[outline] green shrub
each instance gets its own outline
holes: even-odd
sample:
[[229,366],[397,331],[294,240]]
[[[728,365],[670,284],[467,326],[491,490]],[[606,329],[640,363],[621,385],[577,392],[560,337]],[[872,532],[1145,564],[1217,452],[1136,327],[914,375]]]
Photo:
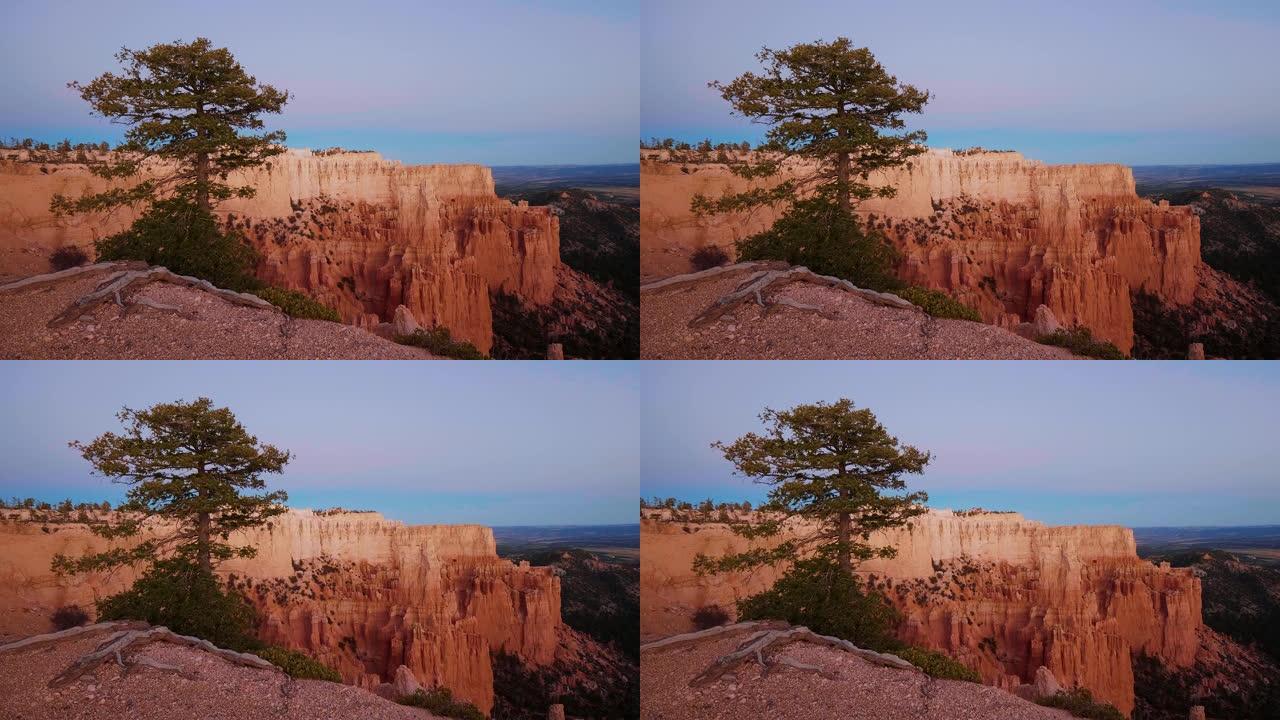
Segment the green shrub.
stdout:
[[693,623],[697,629],[702,630],[724,625],[729,621],[729,614],[725,609],[718,605],[707,605],[699,608],[692,617]]
[[696,249],[690,257],[690,263],[694,271],[701,271],[724,265],[730,260],[726,252],[718,246],[712,245],[705,245]]
[[420,690],[412,695],[401,697],[396,701],[400,704],[427,709],[433,714],[465,720],[486,720],[484,715],[480,710],[470,703],[454,700],[449,688],[436,688],[431,690]]
[[1077,326],[1070,329],[1061,329],[1047,335],[1040,336],[1037,341],[1043,344],[1066,348],[1076,355],[1107,360],[1120,360],[1125,359],[1124,354],[1112,343],[1094,339],[1088,327]]
[[803,625],[817,633],[842,638],[862,647],[883,650],[894,647],[895,643],[891,633],[898,619],[898,613],[875,591],[864,592],[859,579],[840,569],[835,562],[822,558],[812,558],[796,562],[769,590],[738,601],[738,620],[783,620],[793,625]]
[[302,652],[278,647],[272,646],[257,651],[255,654],[282,669],[290,676],[296,679],[315,679],[341,683],[342,679],[337,670],[323,664]]
[[255,294],[279,308],[292,317],[303,319],[315,319],[341,323],[341,318],[336,310],[320,302],[301,292],[274,287],[268,287],[255,291]]
[[177,633],[205,639],[219,646],[243,651],[255,648],[258,644],[252,635],[256,615],[248,603],[238,592],[225,590],[213,573],[182,559],[158,561],[127,590],[96,602],[98,620],[140,620],[155,625],[162,625]]
[[224,231],[213,214],[182,198],[172,198],[155,203],[125,231],[98,240],[95,244],[99,261],[124,260],[138,260],[153,265],[163,266],[176,273],[201,278],[219,287],[240,291],[253,290],[260,285],[252,273],[258,258],[258,252],[235,231]]
[[83,265],[89,260],[84,251],[78,247],[69,245],[57,248],[49,255],[49,263],[52,270],[57,271],[64,270]]
[[982,318],[977,310],[960,302],[944,292],[915,286],[894,291],[898,296],[918,306],[931,316],[941,318],[967,320],[977,322],[982,322]]
[[1052,696],[1036,700],[1037,704],[1049,707],[1068,710],[1073,716],[1092,720],[1125,720],[1125,715],[1112,705],[1094,700],[1089,690],[1084,688],[1076,688],[1071,690],[1060,691]]
[[449,329],[445,327],[437,327],[428,330],[420,329],[409,335],[397,335],[394,339],[397,343],[424,348],[436,355],[458,359],[472,360],[487,359],[471,342],[453,340]]
[[84,625],[89,621],[89,617],[86,611],[78,605],[68,605],[57,608],[51,617],[51,621],[54,627],[58,630],[65,630],[70,628]]
[[768,230],[736,242],[738,260],[781,260],[793,265],[803,265],[816,273],[843,278],[859,286],[880,291],[892,289],[901,284],[892,273],[898,257],[897,250],[877,234],[865,232],[854,214],[825,199],[817,198],[797,202]]
[[927,674],[935,678],[959,680],[980,683],[981,677],[977,671],[942,653],[914,646],[910,646],[894,651],[898,656],[923,670]]

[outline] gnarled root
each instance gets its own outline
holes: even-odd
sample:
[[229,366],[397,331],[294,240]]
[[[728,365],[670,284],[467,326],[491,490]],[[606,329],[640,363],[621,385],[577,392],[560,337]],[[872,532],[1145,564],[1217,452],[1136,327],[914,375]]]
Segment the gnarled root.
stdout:
[[137,290],[151,282],[163,282],[202,290],[234,304],[260,309],[275,310],[275,306],[256,296],[219,288],[204,280],[176,274],[161,266],[144,269],[128,269],[115,272],[109,276],[93,291],[77,299],[61,313],[47,323],[52,328],[72,322],[101,303],[113,300],[119,307],[127,307],[136,304],[162,311],[182,313],[180,308],[131,297]]

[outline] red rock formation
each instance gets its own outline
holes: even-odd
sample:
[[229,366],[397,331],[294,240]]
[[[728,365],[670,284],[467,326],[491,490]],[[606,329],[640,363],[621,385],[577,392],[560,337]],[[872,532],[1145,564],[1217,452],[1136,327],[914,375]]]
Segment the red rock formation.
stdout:
[[[858,571],[888,596],[904,615],[898,633],[903,640],[944,651],[979,670],[986,682],[1008,688],[1033,680],[1038,666],[1047,666],[1064,685],[1080,684],[1128,714],[1134,703],[1131,654],[1141,652],[1158,657],[1173,667],[1188,667],[1195,659],[1201,622],[1200,582],[1192,573],[1138,560],[1130,530],[1112,526],[1049,527],[1012,513],[960,516],[947,511],[933,511],[903,528],[873,536],[872,542],[892,545],[899,551],[895,559],[864,562]],[[652,511],[642,522],[641,629],[646,637],[686,631],[695,608],[714,603],[731,609],[737,599],[769,588],[778,575],[775,569],[703,579],[690,568],[697,553],[716,555],[748,546],[719,523],[675,523]]]
[[[255,187],[254,198],[227,201],[219,211],[235,218],[264,256],[257,272],[266,282],[306,292],[338,309],[345,321],[365,325],[391,320],[397,306],[404,303],[423,326],[442,325],[487,353],[493,339],[488,293],[499,290],[517,296],[532,307],[551,302],[560,263],[558,218],[549,208],[515,204],[496,197],[490,169],[476,165],[434,165],[406,166],[373,153],[316,153],[291,149],[261,169],[233,176],[231,182]],[[41,169],[32,163],[0,160],[0,274],[40,271],[50,248],[66,244],[84,245],[126,227],[134,217],[127,212],[56,219],[47,209],[55,192],[73,196],[107,187],[83,166],[65,163]]]
[[[1130,289],[1144,289],[1177,306],[1193,301],[1197,285],[1196,270],[1200,263],[1199,220],[1189,209],[1137,198],[1131,170],[1120,165],[1046,165],[1014,153],[956,154],[947,150],[930,150],[904,167],[872,176],[871,182],[895,186],[896,197],[863,202],[858,209],[868,223],[884,231],[904,255],[898,273],[909,282],[948,291],[979,310],[986,321],[1008,326],[1032,319],[1039,304],[1046,304],[1065,325],[1084,325],[1127,352],[1134,342]],[[641,180],[643,201],[641,215],[642,275],[653,277],[688,271],[688,255],[695,247],[711,244],[731,249],[734,241],[770,227],[777,214],[770,210],[699,219],[689,211],[690,198],[699,193],[713,197],[752,186],[717,163],[673,163],[663,151],[642,153]]]
[[[273,520],[270,526],[232,539],[258,548],[257,558],[228,561],[219,569],[255,603],[260,615],[259,635],[264,641],[304,651],[339,670],[346,682],[371,687],[393,680],[398,667],[405,664],[424,686],[442,685],[487,712],[493,705],[493,679],[489,652],[499,650],[518,655],[531,665],[548,665],[555,660],[563,628],[560,615],[560,581],[552,570],[498,559],[492,531],[482,526],[407,526],[372,513],[318,514],[296,510]],[[0,524],[0,632],[28,632],[45,629],[51,609],[70,602],[91,608],[93,599],[116,592],[133,583],[130,571],[61,580],[50,573],[49,563],[56,552],[75,555],[109,546],[77,523],[49,525],[49,533],[29,521]]]

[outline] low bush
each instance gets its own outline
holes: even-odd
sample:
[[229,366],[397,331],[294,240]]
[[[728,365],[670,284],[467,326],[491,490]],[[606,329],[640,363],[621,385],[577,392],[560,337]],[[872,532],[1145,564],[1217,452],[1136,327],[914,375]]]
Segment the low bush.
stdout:
[[729,621],[729,614],[725,609],[718,605],[707,605],[699,608],[692,617],[692,621],[697,629],[702,630],[723,625]]
[[1043,344],[1066,348],[1076,355],[1107,360],[1122,360],[1126,357],[1113,343],[1094,339],[1089,328],[1078,326],[1070,329],[1061,329],[1047,335],[1040,336],[1037,341]]
[[738,241],[736,247],[739,260],[781,260],[793,265],[804,266],[816,273],[844,278],[858,286],[879,291],[891,290],[901,284],[893,274],[894,265],[898,258],[897,250],[877,233],[865,231],[854,214],[823,198],[817,198],[797,202],[768,230]]
[[63,630],[84,625],[89,621],[89,617],[86,611],[77,605],[66,605],[56,609],[51,618],[52,625],[58,630]]
[[1073,689],[1060,691],[1054,695],[1036,700],[1037,704],[1054,708],[1065,709],[1074,716],[1091,720],[1125,720],[1125,715],[1112,705],[1094,700],[1089,690],[1084,688]]
[[420,329],[409,335],[397,335],[394,339],[397,343],[419,347],[423,348],[438,356],[468,360],[479,360],[487,358],[470,342],[453,340],[450,330],[444,326],[430,329]]
[[83,265],[88,261],[88,257],[84,251],[80,248],[75,246],[64,246],[56,249],[49,255],[49,264],[51,269],[55,271],[60,271]]
[[141,620],[154,625],[162,625],[177,633],[205,639],[221,647],[244,651],[256,648],[258,644],[252,635],[256,617],[251,606],[238,592],[224,589],[219,580],[213,573],[182,559],[170,559],[157,562],[127,590],[97,601],[98,620]]
[[291,677],[297,679],[314,679],[340,683],[342,679],[338,671],[301,652],[274,646],[256,651],[256,655],[280,668]]
[[841,569],[835,562],[822,558],[800,560],[768,590],[738,601],[738,620],[784,620],[792,625],[805,626],[817,633],[842,638],[863,647],[878,650],[889,649],[897,645],[891,633],[898,619],[897,613],[877,591],[864,591],[858,578]]
[[944,292],[915,286],[894,291],[898,296],[918,306],[931,316],[946,319],[955,319],[982,322],[982,317],[976,309],[962,303]]
[[914,646],[910,646],[894,651],[898,656],[923,670],[927,674],[935,678],[959,680],[980,683],[981,677],[977,671],[942,653]]
[[258,258],[258,252],[236,231],[223,229],[213,214],[182,198],[169,198],[155,203],[126,230],[98,240],[95,245],[99,261],[136,260],[167,268],[174,273],[202,278],[219,287],[240,291],[249,291],[261,286],[252,273]]
[[690,263],[694,271],[700,271],[724,265],[729,262],[729,258],[727,254],[721,247],[713,245],[705,245],[696,249],[690,257]]
[[420,690],[412,695],[402,697],[396,700],[399,704],[423,708],[437,715],[465,720],[486,720],[485,715],[471,703],[454,700],[449,688],[437,688],[430,690]]
[[336,310],[320,302],[301,292],[274,287],[267,287],[253,293],[279,308],[292,317],[303,319],[315,319],[341,323],[341,318]]

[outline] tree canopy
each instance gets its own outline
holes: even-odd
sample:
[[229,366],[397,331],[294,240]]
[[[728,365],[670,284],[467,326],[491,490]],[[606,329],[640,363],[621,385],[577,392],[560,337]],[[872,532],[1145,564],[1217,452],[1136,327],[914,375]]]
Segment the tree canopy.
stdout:
[[248,493],[265,488],[264,474],[283,472],[291,453],[261,442],[244,428],[228,408],[216,408],[207,397],[190,402],[161,403],[144,410],[123,409],[117,416],[123,427],[121,433],[107,432],[87,443],[76,441],[69,443],[94,467],[94,473],[130,487],[115,519],[90,525],[96,534],[111,539],[143,537],[139,543],[73,559],[59,554],[54,561],[55,571],[70,572],[102,570],[128,564],[154,564],[170,560],[182,561],[208,573],[216,563],[234,557],[252,557],[256,551],[252,546],[236,546],[228,542],[231,532],[260,525],[285,511],[286,492]]
[[905,524],[910,518],[925,512],[925,492],[905,492],[904,474],[921,474],[931,459],[931,454],[901,443],[884,428],[869,409],[855,407],[851,400],[841,399],[833,403],[802,404],[787,410],[766,409],[759,417],[766,427],[761,433],[751,432],[728,444],[719,442],[713,444],[735,467],[737,473],[769,486],[767,498],[750,521],[730,525],[736,534],[749,539],[779,539],[778,543],[758,545],[747,551],[714,558],[698,556],[694,568],[701,573],[727,572],[811,558],[833,560],[845,573],[851,572],[855,561],[894,556],[893,547],[874,547],[869,541],[872,532]]
[[119,72],[107,72],[87,83],[69,83],[92,107],[92,113],[128,126],[124,141],[110,157],[90,165],[95,175],[112,180],[139,178],[132,187],[118,187],[72,199],[56,195],[51,206],[55,212],[68,213],[106,210],[122,205],[134,205],[168,197],[184,198],[207,212],[218,201],[234,197],[252,197],[253,187],[229,185],[226,180],[232,171],[256,166],[284,151],[284,131],[252,133],[264,129],[263,114],[281,112],[290,95],[270,85],[261,84],[241,66],[227,48],[214,48],[209,40],[201,37],[191,42],[162,43],[143,50],[122,49],[116,56],[122,67]]
[[756,56],[762,71],[745,73],[727,83],[709,82],[731,105],[734,113],[769,127],[757,154],[729,162],[730,169],[741,178],[760,179],[781,176],[786,160],[799,157],[810,171],[800,172],[797,164],[787,166],[789,175],[770,187],[760,187],[715,198],[696,196],[692,207],[701,214],[744,210],[761,205],[788,204],[801,197],[822,197],[848,211],[858,199],[893,196],[895,188],[868,184],[870,172],[905,163],[909,158],[924,151],[925,131],[904,132],[906,113],[920,113],[930,97],[928,92],[898,81],[876,59],[869,49],[855,47],[849,39],[842,37],[830,42],[801,43],[779,51],[765,47]]

